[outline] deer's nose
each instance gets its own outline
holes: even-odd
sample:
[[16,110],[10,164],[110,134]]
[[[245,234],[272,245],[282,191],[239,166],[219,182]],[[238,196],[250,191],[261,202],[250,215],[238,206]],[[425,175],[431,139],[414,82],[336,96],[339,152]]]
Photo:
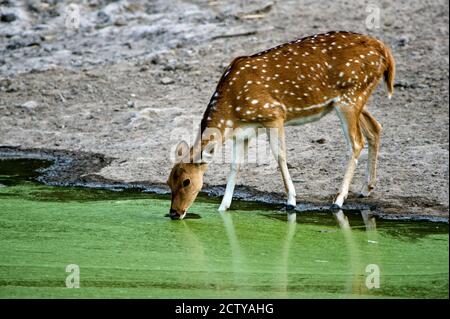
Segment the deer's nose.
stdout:
[[176,210],[171,208],[169,213],[169,217],[173,220],[177,220],[180,219],[180,215]]

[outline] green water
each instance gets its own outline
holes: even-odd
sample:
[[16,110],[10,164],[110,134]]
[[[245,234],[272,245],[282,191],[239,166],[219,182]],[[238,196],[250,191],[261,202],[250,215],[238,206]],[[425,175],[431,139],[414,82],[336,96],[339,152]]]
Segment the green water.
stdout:
[[[194,204],[188,219],[181,221],[172,221],[166,216],[170,203],[167,196],[159,196],[137,191],[116,191],[44,186],[33,182],[34,170],[42,166],[43,162],[26,160],[2,160],[0,164],[0,298],[92,297],[149,298],[361,298],[448,298],[449,265],[448,248],[448,224],[441,223],[370,220],[365,224],[360,213],[348,213],[351,230],[341,230],[331,213],[310,213],[298,214],[296,223],[287,223],[285,215],[274,207],[234,201],[232,211],[223,215],[217,212],[219,200],[202,197]],[[66,288],[66,266],[70,264],[77,264],[80,270],[80,288]],[[377,269],[367,265],[375,265],[379,270],[379,288],[371,287],[370,272]]]

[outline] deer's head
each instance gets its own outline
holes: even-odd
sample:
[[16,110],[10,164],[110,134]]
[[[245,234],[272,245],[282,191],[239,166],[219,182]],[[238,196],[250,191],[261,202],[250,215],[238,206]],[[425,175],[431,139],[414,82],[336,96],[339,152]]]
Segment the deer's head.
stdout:
[[[172,197],[171,202],[171,206],[169,214],[170,218],[174,220],[184,218],[188,209],[192,205],[203,185],[203,176],[207,167],[207,163],[190,163],[178,162],[173,166],[167,182],[171,190]],[[177,148],[176,153],[180,152]]]

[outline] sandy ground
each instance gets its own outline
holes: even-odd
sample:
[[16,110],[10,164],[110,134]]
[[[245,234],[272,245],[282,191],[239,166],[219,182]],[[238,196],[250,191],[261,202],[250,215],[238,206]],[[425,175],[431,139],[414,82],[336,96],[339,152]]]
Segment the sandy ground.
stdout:
[[[378,186],[370,198],[360,200],[354,197],[363,182],[367,154],[363,153],[347,203],[367,203],[388,214],[434,215],[448,217],[449,143],[449,43],[449,10],[447,1],[372,1],[380,11],[380,28],[370,29],[366,27],[367,3],[360,1],[244,1],[232,3],[225,1],[157,1],[73,1],[80,4],[80,28],[74,29],[64,23],[68,2],[1,1],[0,13],[0,145],[24,149],[41,149],[100,154],[109,159],[102,165],[86,166],[85,179],[164,185],[172,164],[169,159],[179,131],[186,130],[192,139],[209,99],[224,68],[236,56],[255,53],[284,42],[312,34],[332,30],[348,30],[370,34],[381,39],[392,48],[397,64],[396,91],[392,100],[388,100],[384,88],[380,86],[369,102],[369,109],[384,127],[379,165]],[[330,204],[342,179],[347,158],[347,150],[338,118],[332,113],[318,122],[287,129],[288,160],[299,203]],[[249,164],[244,167],[239,179],[240,188],[259,194],[270,193],[282,197],[283,189],[280,174],[273,162],[262,164]],[[218,162],[211,165],[205,177],[206,188],[222,191],[226,181],[228,164]]]

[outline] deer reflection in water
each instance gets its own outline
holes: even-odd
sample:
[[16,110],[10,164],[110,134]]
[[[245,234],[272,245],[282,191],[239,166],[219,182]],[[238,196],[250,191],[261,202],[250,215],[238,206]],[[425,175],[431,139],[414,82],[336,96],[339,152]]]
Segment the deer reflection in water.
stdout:
[[[219,289],[224,288],[251,290],[257,284],[254,276],[258,275],[258,270],[252,269],[252,257],[253,251],[248,251],[246,239],[240,238],[233,219],[233,213],[227,212],[221,212],[220,214],[223,225],[223,230],[226,236],[222,239],[228,242],[230,254],[230,270],[232,277],[224,277],[214,271],[215,267],[211,267],[213,260],[208,257],[207,241],[196,235],[196,230],[190,228],[188,221],[183,221],[183,236],[189,244],[191,256],[196,258],[195,268],[205,270],[202,282],[207,286],[213,286]],[[366,281],[366,270],[367,264],[378,264],[378,243],[375,218],[370,211],[362,211],[361,214],[366,230],[367,241],[356,240],[354,234],[361,231],[358,227],[351,229],[349,220],[341,209],[333,214],[341,233],[345,247],[343,254],[348,255],[348,271],[344,273],[343,292],[348,295],[363,294],[368,292]],[[297,222],[297,217],[295,213],[291,213],[287,215],[289,222],[282,225],[284,234],[278,250],[271,250],[275,253],[269,254],[268,266],[273,265],[272,272],[273,280],[265,283],[280,297],[289,297],[291,289],[298,289],[297,279],[299,275],[303,278],[310,279],[306,273],[302,273],[297,267],[303,267],[299,265],[293,265],[290,261],[290,254],[298,248],[295,244],[296,233],[302,229],[301,223]],[[365,258],[367,254],[362,255],[362,251],[370,249],[370,259]],[[289,267],[296,267],[295,271]],[[187,282],[193,278],[186,278]],[[309,256],[304,256],[305,261]],[[327,272],[322,275],[329,275]],[[277,243],[267,243],[273,245]],[[320,275],[319,273],[313,275]]]

